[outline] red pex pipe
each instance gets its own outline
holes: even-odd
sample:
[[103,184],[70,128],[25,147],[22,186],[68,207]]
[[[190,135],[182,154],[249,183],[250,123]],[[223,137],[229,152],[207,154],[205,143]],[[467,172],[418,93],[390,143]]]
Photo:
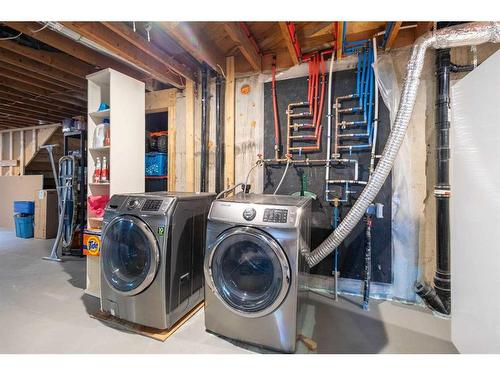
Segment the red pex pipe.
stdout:
[[276,83],[276,58],[277,57],[273,56],[272,71],[272,96],[273,104],[274,120],[275,142],[275,148],[276,152],[278,152],[279,144],[279,127],[278,110],[277,106]]
[[321,95],[318,113],[316,125],[320,125],[322,120],[322,113],[324,104],[325,88],[325,74],[326,76],[325,68],[325,64],[324,60],[323,55],[320,55],[321,60],[320,65],[321,63],[321,77],[322,75],[321,84],[322,88],[321,89]]
[[317,126],[316,125],[318,108],[318,104],[319,86],[319,60],[317,54],[315,57],[315,82],[314,103],[314,109],[313,107],[314,112],[313,125]]

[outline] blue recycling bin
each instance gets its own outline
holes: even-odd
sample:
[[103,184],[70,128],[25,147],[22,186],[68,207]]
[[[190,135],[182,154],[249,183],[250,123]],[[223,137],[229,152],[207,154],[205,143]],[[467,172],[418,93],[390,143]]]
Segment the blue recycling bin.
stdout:
[[21,238],[34,238],[34,224],[33,215],[19,214],[14,215],[16,237]]

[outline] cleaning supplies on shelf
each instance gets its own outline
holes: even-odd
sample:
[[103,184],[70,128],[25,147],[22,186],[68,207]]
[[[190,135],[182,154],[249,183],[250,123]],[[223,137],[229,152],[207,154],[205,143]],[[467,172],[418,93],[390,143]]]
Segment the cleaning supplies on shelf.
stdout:
[[105,156],[104,155],[102,162],[102,164],[100,176],[100,181],[98,182],[104,183],[108,183],[109,181],[109,169],[107,160]]
[[101,160],[99,157],[97,157],[94,171],[93,180],[94,183],[99,183],[101,180],[101,173],[102,169]]
[[110,126],[109,119],[104,119],[102,123],[96,126],[93,137],[93,147],[96,148],[100,148],[105,146],[109,146],[110,140]]

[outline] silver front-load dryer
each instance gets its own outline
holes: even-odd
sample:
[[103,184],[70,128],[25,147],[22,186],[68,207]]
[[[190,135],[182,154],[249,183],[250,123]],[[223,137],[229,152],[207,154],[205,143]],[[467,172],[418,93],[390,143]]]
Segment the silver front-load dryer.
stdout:
[[233,197],[214,201],[209,214],[207,228],[207,248],[204,267],[205,275],[205,324],[207,330],[221,336],[284,352],[295,352],[297,335],[300,331],[303,295],[307,293],[305,282],[308,268],[299,250],[309,247],[310,235],[311,200],[306,197],[242,194]]
[[168,329],[190,310],[203,300],[203,262],[206,233],[206,219],[210,205],[214,198],[214,193],[185,193],[155,192],[140,194],[120,194],[112,196],[106,208],[103,224],[101,258],[101,309],[124,320],[160,329]]

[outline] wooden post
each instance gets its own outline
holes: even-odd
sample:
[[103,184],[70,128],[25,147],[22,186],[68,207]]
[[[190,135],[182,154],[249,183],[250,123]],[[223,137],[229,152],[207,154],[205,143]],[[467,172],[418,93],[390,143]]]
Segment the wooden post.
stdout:
[[[10,135],[9,142],[9,159],[12,160],[14,159],[13,154],[13,131],[10,131],[9,134]],[[12,176],[13,176],[13,168],[12,164],[9,168],[9,175]]]
[[176,134],[175,111],[175,106],[173,106],[168,108],[168,191],[176,191]]
[[25,169],[25,145],[24,132],[22,129],[20,132],[20,157],[19,162],[20,160],[19,171],[19,175],[24,175]]
[[228,56],[226,59],[226,76],[225,99],[225,121],[224,132],[225,154],[225,159],[224,174],[226,179],[225,184],[226,188],[234,185],[235,181],[235,100],[235,61],[234,56]]
[[186,177],[186,182],[185,187],[186,191],[193,192],[195,191],[195,125],[194,111],[195,113],[194,104],[194,82],[190,80],[186,80],[185,97],[186,102],[185,113],[186,117],[185,130],[185,143]]

